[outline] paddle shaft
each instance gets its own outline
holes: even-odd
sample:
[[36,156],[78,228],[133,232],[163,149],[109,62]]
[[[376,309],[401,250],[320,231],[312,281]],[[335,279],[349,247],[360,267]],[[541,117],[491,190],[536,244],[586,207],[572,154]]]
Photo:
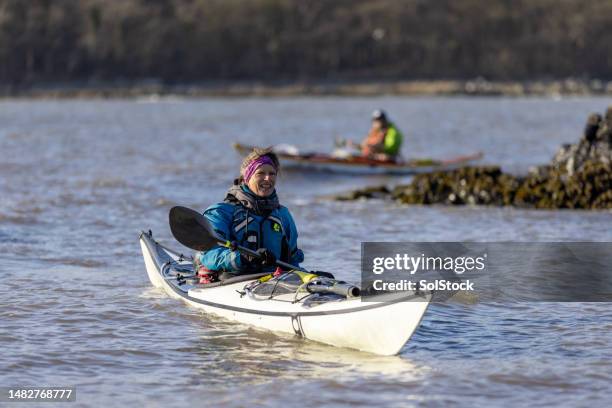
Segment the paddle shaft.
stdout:
[[[223,246],[231,249],[235,249],[244,254],[257,258],[262,257],[257,252],[248,248],[237,245],[233,245],[230,241],[225,241],[219,240],[219,243]],[[299,270],[305,272],[309,272],[304,269],[276,259],[275,265],[288,270]]]

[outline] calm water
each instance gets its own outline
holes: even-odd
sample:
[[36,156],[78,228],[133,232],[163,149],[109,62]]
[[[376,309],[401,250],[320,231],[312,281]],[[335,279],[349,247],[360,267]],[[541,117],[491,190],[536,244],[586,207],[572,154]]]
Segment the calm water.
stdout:
[[[152,229],[159,240],[174,247],[167,224],[167,211],[175,203],[201,209],[221,199],[240,162],[229,146],[233,140],[258,144],[293,143],[307,149],[328,150],[335,136],[358,138],[367,131],[371,109],[384,106],[406,135],[405,156],[445,157],[482,150],[487,161],[515,172],[526,172],[529,166],[548,161],[561,143],[577,141],[587,114],[606,109],[609,99],[561,99],[388,98],[371,99],[330,98],[104,101],[0,101],[0,376],[0,386],[77,386],[77,406],[109,404],[159,406],[195,404],[236,406],[261,405],[448,406],[608,406],[612,379],[612,309],[609,304],[486,303],[464,304],[457,302],[432,306],[415,336],[397,357],[381,357],[321,345],[289,336],[277,335],[207,316],[153,289],[147,279],[137,239],[140,229]],[[346,280],[359,281],[360,241],[465,241],[562,241],[579,240],[612,241],[612,212],[546,211],[488,208],[401,207],[385,202],[337,203],[320,197],[362,185],[402,181],[380,177],[362,178],[285,173],[278,184],[279,195],[297,220],[306,267],[329,270]]]

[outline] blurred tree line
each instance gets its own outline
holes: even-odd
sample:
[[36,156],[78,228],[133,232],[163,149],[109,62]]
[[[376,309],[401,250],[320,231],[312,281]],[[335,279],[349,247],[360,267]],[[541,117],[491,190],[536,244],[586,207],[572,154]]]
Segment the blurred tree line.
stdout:
[[273,80],[313,79],[464,79],[482,75],[488,79],[549,79],[573,76],[608,79],[612,78],[612,0],[236,0],[0,0],[0,83],[15,85],[42,82],[82,80],[137,80],[155,78],[170,83],[242,79]]

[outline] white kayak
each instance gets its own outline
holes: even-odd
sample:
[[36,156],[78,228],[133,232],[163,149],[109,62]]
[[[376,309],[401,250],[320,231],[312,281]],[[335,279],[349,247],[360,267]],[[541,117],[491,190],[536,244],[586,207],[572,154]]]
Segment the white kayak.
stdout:
[[260,282],[261,274],[234,278],[221,283],[199,284],[193,273],[192,259],[162,246],[152,238],[152,234],[143,232],[139,238],[148,275],[153,285],[164,290],[171,296],[182,300],[195,307],[222,317],[268,330],[295,334],[304,338],[335,346],[355,349],[382,355],[393,355],[398,353],[416,330],[431,300],[431,294],[404,294],[400,297],[375,301],[364,301],[359,297],[341,296],[337,294],[287,292],[280,290],[272,296],[269,291],[283,287],[283,282],[275,282],[278,278],[271,279],[264,284]]

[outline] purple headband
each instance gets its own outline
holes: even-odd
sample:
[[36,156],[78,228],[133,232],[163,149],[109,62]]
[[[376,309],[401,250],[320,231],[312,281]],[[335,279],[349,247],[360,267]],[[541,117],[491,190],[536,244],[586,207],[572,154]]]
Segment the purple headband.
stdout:
[[265,155],[250,162],[245,169],[243,177],[247,184],[249,180],[257,169],[263,165],[268,164],[272,166],[277,171],[277,167],[269,156]]

